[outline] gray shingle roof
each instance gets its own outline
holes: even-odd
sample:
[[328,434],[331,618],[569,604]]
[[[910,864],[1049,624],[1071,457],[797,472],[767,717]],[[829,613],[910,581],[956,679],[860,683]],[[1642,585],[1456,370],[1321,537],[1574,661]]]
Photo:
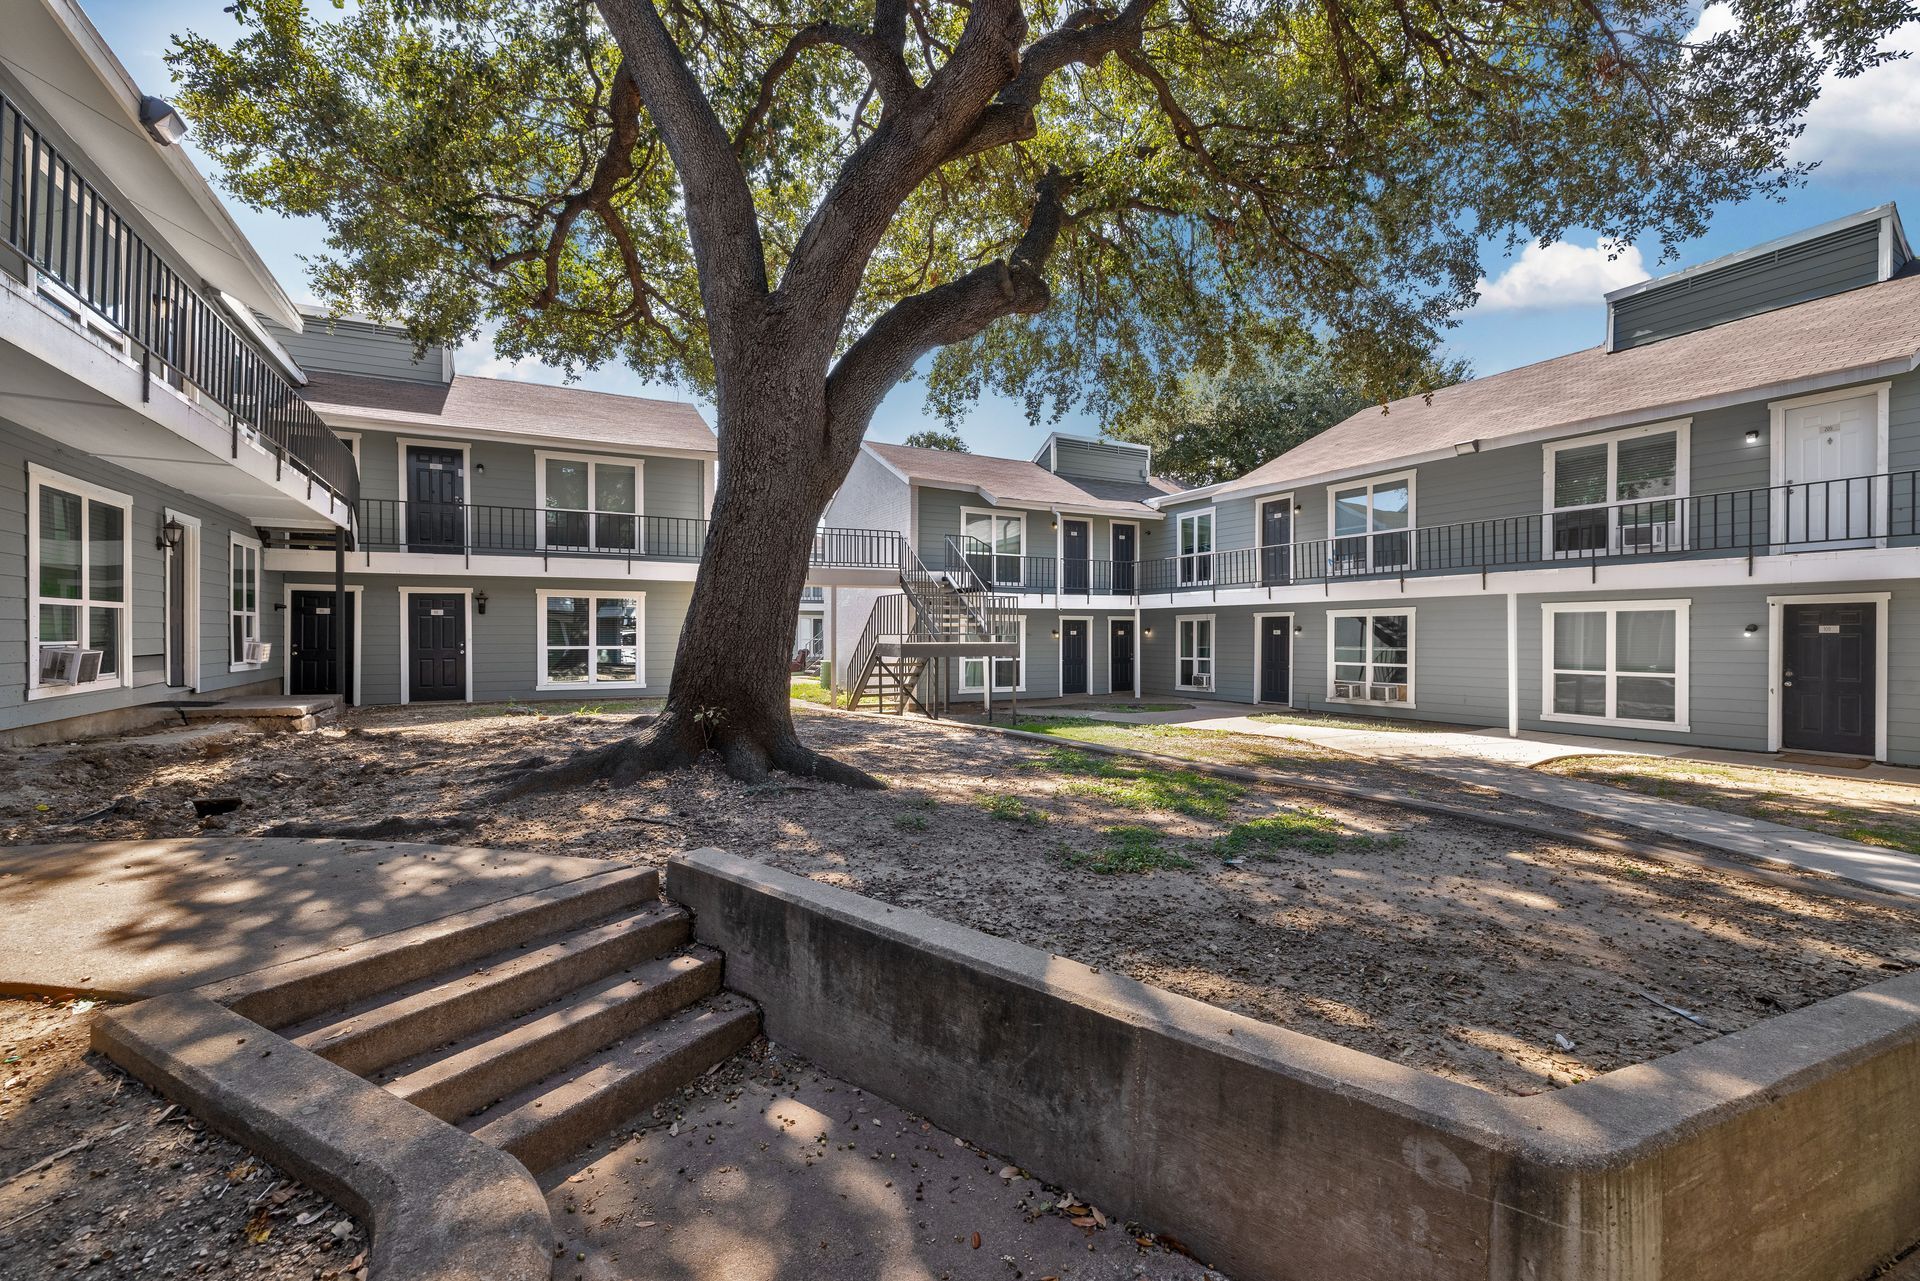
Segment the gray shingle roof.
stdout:
[[873,442],[866,445],[875,455],[915,481],[944,487],[982,490],[998,503],[1024,504],[1129,516],[1157,516],[1156,512],[1145,506],[1146,500],[1175,492],[1176,487],[1158,479],[1145,484],[1093,480],[1060,476],[1031,461]]
[[1920,358],[1920,274],[1914,274],[1614,353],[1597,347],[1442,389],[1429,402],[1415,396],[1368,408],[1214,492],[1300,482],[1331,475],[1356,475],[1436,453],[1449,453],[1461,442],[1555,435],[1651,420],[1709,403],[1761,398],[1774,389],[1825,378],[1841,384],[1851,375],[1876,378],[1913,367]]
[[316,372],[301,393],[324,419],[344,415],[430,429],[437,427],[547,438],[562,442],[714,453],[717,441],[696,407],[688,404],[534,383],[458,375],[447,385],[322,372]]

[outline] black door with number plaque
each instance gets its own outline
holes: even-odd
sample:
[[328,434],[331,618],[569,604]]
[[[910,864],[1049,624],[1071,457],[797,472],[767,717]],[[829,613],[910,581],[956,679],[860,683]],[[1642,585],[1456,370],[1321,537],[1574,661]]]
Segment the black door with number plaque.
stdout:
[[416,552],[457,551],[464,547],[464,496],[463,453],[457,449],[409,446],[407,450],[407,529],[409,550]]
[[416,594],[408,596],[408,697],[412,702],[462,700],[467,697],[466,672],[465,596],[456,594]]
[[1061,627],[1061,694],[1083,694],[1089,693],[1089,625],[1085,619],[1062,620]]
[[1876,745],[1876,604],[1869,603],[1786,605],[1783,610],[1781,693],[1782,748],[1873,757]]
[[1118,694],[1132,694],[1135,678],[1134,671],[1135,643],[1134,626],[1132,620],[1115,619],[1110,621],[1110,636],[1109,641],[1111,692]]
[[1122,595],[1131,594],[1135,589],[1135,564],[1138,558],[1137,549],[1137,528],[1134,524],[1114,523],[1111,528],[1111,548],[1113,564],[1113,593]]
[[1263,585],[1287,584],[1291,577],[1292,499],[1266,501],[1261,507],[1261,576]]
[[1260,626],[1261,664],[1260,702],[1290,703],[1291,619],[1286,617],[1262,618]]
[[1090,527],[1088,522],[1081,520],[1063,520],[1061,525],[1063,542],[1062,546],[1065,580],[1063,588],[1068,593],[1085,594],[1089,591],[1089,568]]
[[340,657],[336,645],[335,595],[332,591],[296,590],[291,593],[291,654],[289,670],[289,692],[295,696],[340,693],[350,702],[352,695],[354,616],[354,597],[350,591],[346,596],[345,632],[348,648],[345,671],[340,670]]

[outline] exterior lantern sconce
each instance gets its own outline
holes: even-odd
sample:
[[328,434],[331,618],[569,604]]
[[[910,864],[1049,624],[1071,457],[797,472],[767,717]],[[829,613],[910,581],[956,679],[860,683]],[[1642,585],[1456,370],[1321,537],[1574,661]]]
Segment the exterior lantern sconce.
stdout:
[[482,475],[485,471],[485,467],[484,463],[475,463],[474,470],[476,475]]
[[1757,634],[1760,630],[1760,625],[1751,623],[1745,626],[1745,636],[1751,637]]
[[477,613],[481,615],[485,614],[488,601],[488,594],[484,591],[477,591],[474,597],[474,601]]
[[1294,630],[1296,634],[1304,634],[1304,625],[1300,624],[1296,624]]
[[1149,626],[1144,628],[1142,634],[1144,639],[1151,639],[1153,634],[1153,629]]
[[1058,641],[1060,633],[1058,627],[1056,626],[1052,629],[1050,638]]
[[1302,503],[1296,501],[1293,506],[1293,510],[1295,514],[1303,514],[1304,511],[1304,507]]
[[1749,429],[1745,434],[1745,442],[1749,445],[1756,445],[1760,443],[1762,433],[1757,429]]
[[180,546],[184,536],[185,528],[177,519],[169,518],[162,527],[156,541],[156,550],[172,551]]

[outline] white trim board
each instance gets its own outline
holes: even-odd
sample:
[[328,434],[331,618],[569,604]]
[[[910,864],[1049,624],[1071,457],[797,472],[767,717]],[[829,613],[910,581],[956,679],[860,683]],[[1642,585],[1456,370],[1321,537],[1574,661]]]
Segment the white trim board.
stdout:
[[[291,599],[294,591],[316,591],[332,594],[335,589],[332,583],[297,582],[287,579],[283,581],[282,672],[282,696],[290,696],[293,612]],[[352,638],[353,706],[364,706],[362,695],[365,651],[363,646],[364,608],[363,584],[350,584],[346,587],[353,600],[353,634]]]
[[1891,591],[1856,591],[1825,594],[1768,596],[1767,751],[1782,751],[1783,726],[1781,674],[1784,654],[1782,639],[1783,606],[1813,604],[1872,604],[1876,606],[1876,669],[1875,760],[1885,762],[1888,756],[1889,654]]
[[254,600],[252,639],[257,642],[264,639],[261,618],[265,604],[265,553],[262,541],[230,528],[226,578],[222,595],[227,599],[225,641],[228,651],[228,669],[230,673],[257,672],[263,670],[268,664],[235,660],[233,653],[233,625],[235,617],[246,612],[234,609],[231,597],[233,584],[236,547],[252,551],[254,570],[253,578]]
[[203,576],[203,521],[198,517],[168,506],[163,508],[162,521],[178,521],[184,528],[180,548],[168,550],[163,556],[162,572],[163,590],[163,679],[171,673],[172,659],[171,593],[170,588],[171,566],[174,557],[184,555],[187,560],[184,610],[186,615],[184,632],[186,685],[176,687],[198,693],[201,687]]
[[410,677],[410,625],[409,598],[414,595],[459,595],[465,597],[465,703],[475,702],[473,678],[473,658],[475,647],[473,594],[475,588],[451,586],[402,586],[397,588],[400,599],[400,701],[403,706],[411,703]]
[[[25,698],[29,701],[133,687],[132,619],[136,595],[132,533],[136,509],[131,496],[29,461],[25,496],[26,553],[27,666]],[[121,511],[121,600],[98,603],[119,609],[118,670],[109,677],[80,685],[39,685],[40,641],[40,601],[76,609],[75,646],[89,649],[89,607],[95,603],[92,595],[91,542],[86,511],[95,502]],[[83,499],[79,544],[82,596],[72,599],[40,596],[40,502],[38,490],[47,486]]]
[[1295,617],[1292,611],[1255,612],[1252,616],[1254,649],[1253,654],[1254,677],[1251,701],[1257,705],[1265,703],[1263,696],[1264,684],[1264,650],[1261,623],[1274,618],[1284,618],[1288,620],[1287,636],[1288,650],[1288,681],[1285,704],[1270,704],[1280,706],[1293,706],[1297,670]]
[[[1174,620],[1173,653],[1174,670],[1173,677],[1174,688],[1178,691],[1218,694],[1219,642],[1220,637],[1216,613],[1177,614]],[[1207,686],[1181,684],[1180,679],[1180,666],[1184,659],[1181,651],[1183,623],[1205,621],[1208,625]],[[1199,662],[1197,655],[1190,661]]]

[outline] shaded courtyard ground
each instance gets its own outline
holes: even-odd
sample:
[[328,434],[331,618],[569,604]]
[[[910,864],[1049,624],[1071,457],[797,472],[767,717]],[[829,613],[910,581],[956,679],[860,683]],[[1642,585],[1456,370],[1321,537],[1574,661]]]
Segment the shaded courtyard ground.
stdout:
[[[628,789],[591,788],[497,803],[490,798],[507,765],[630,733],[625,718],[466,706],[351,711],[342,727],[304,736],[61,748],[69,769],[38,769],[30,750],[0,757],[0,836],[9,842],[148,837],[197,833],[194,796],[239,796],[240,809],[209,821],[233,836],[291,821],[323,829],[394,816],[458,821],[460,842],[654,864],[688,846],[713,845],[1499,1093],[1529,1094],[1649,1058],[1920,965],[1920,915],[1710,871],[1639,859],[1478,823],[1282,788],[1254,788],[1177,768],[1154,768],[942,724],[801,712],[807,739],[888,779],[891,790],[865,794],[797,780],[746,787],[708,769],[659,777]],[[1248,750],[1298,778],[1358,782],[1515,811],[1516,801],[1286,741],[1220,735],[1212,747],[1226,760]]]
[[86,1048],[90,1002],[0,999],[0,1251],[0,1276],[20,1279],[64,1276],[243,1277],[272,1281],[362,1281],[367,1235],[346,1213],[205,1127]]

